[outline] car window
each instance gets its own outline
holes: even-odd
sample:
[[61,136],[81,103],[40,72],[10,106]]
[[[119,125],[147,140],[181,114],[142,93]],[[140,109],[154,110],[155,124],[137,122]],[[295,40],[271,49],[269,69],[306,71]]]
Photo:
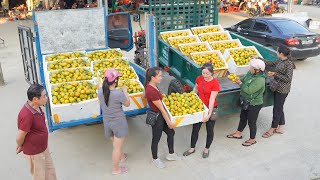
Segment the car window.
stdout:
[[264,32],[270,32],[270,31],[267,25],[261,22],[256,22],[253,27],[254,32],[255,31]]
[[307,29],[297,22],[293,21],[273,21],[274,24],[282,33],[287,35],[292,34],[300,34],[309,33],[309,30]]
[[242,23],[238,24],[238,28],[239,27],[244,30],[249,30],[252,26],[254,22],[250,20],[248,21],[246,21]]

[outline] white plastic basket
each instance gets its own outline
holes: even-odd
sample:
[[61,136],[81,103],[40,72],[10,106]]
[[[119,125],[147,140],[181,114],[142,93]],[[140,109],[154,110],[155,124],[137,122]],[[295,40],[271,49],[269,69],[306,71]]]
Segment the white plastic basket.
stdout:
[[[220,25],[215,25],[205,26],[195,27],[191,28],[192,33],[195,35],[201,34],[196,32],[198,31],[196,30],[202,30],[206,31],[205,33],[220,32],[224,31],[223,27],[219,24]],[[208,28],[216,28],[219,30],[217,31],[213,31]]]
[[[108,59],[115,59],[122,58],[123,56],[123,54],[120,48],[116,48],[112,49],[105,49],[99,50],[87,51],[87,54],[89,61],[103,60],[102,59],[98,59],[89,57],[90,55],[90,53],[95,52],[103,52],[116,50],[117,51],[120,53],[121,53],[121,57],[111,58],[106,58],[108,57],[104,58],[107,60]],[[91,59],[93,60],[90,60]]]
[[[182,51],[182,49],[180,48],[187,46],[203,45],[207,46],[206,47],[206,50],[204,51],[210,51],[212,50],[208,42],[198,42],[196,43],[192,43],[182,44],[178,45],[179,50],[185,55],[189,57],[190,57],[190,54],[185,53],[187,52]],[[193,53],[193,52],[189,52],[192,53]],[[197,51],[193,51],[195,52]]]
[[[53,104],[52,99],[52,93],[51,91],[52,87],[57,86],[55,85],[50,85],[48,89],[49,98],[50,98],[51,113],[55,123],[65,122],[87,118],[96,117],[101,114],[100,113],[100,106],[98,98],[82,101],[78,103],[60,104],[59,105]],[[90,81],[86,81],[95,84],[91,79]]]
[[[134,93],[133,94],[129,94],[130,100],[130,106],[128,107],[123,106],[123,110],[126,112],[127,111],[137,110],[139,109],[146,108],[147,104],[146,100],[145,99],[144,97],[143,99],[143,90],[142,92]],[[139,84],[142,88],[144,91],[144,87],[140,81],[136,79],[132,80],[129,81],[135,81],[139,83]]]
[[[237,45],[238,46],[233,48],[243,47],[242,44],[239,39],[231,39],[233,40],[229,40],[219,41],[211,42],[209,43],[211,47],[213,50],[218,50],[222,52],[220,53],[224,53],[224,51],[222,51],[222,50],[218,48],[214,48],[213,45],[218,44],[232,43],[236,43]],[[225,49],[229,49],[231,48],[227,48]]]
[[[109,61],[107,60],[102,60],[98,61],[91,61],[91,70],[93,74],[94,77],[97,77],[95,76],[94,67],[95,63],[105,61]],[[132,79],[137,79],[138,81],[139,78],[136,72],[133,67],[129,65],[129,68],[132,69],[133,73],[134,72],[135,76],[136,77]],[[121,60],[129,61],[126,59],[126,58],[122,58]],[[102,73],[100,72],[99,71],[97,75],[100,77],[102,76],[98,75]],[[114,68],[118,70],[120,68]],[[119,60],[120,60],[120,59],[116,59]]]
[[[208,115],[209,110],[208,109],[205,104],[203,104],[204,108],[204,110],[203,111],[191,114],[187,114],[182,116],[172,116],[172,115],[168,109],[164,102],[161,103],[163,103],[165,108],[169,115],[169,118],[171,121],[173,123],[178,127],[194,124],[202,121],[203,118]],[[196,96],[199,98],[197,95]]]
[[[65,70],[71,70],[71,69],[75,70],[80,69],[84,69],[86,71],[90,71],[92,74],[91,68],[89,67],[83,67],[81,68],[73,68],[60,70],[48,71],[46,77],[49,77],[47,78],[48,82],[48,83],[53,84],[58,84],[56,83],[52,83],[50,82],[50,78],[53,73]],[[90,79],[86,79],[88,80],[92,80],[93,76],[92,75]],[[84,80],[74,80],[77,81],[86,81]],[[60,83],[66,83],[64,82],[57,82]],[[75,81],[70,81],[73,82]]]
[[186,44],[184,43],[180,43],[177,45],[174,44],[173,41],[181,41],[188,38],[192,38],[193,40],[193,42],[186,42],[188,43],[201,42],[198,36],[196,35],[192,35],[188,36],[184,36],[174,37],[168,38],[168,41],[171,46],[175,48],[178,48],[178,45],[181,44]]
[[[180,30],[170,31],[160,32],[160,38],[164,40],[165,42],[169,42],[166,40],[170,37],[186,36],[193,35],[190,29],[186,29],[184,30]],[[174,35],[170,36],[167,38],[166,39],[165,35],[170,33],[174,33]],[[180,33],[186,33],[182,35],[176,35]]]
[[[43,68],[44,74],[46,77],[48,70],[49,72],[48,67],[49,65],[57,61],[53,61],[51,62],[43,62]],[[80,59],[84,61],[89,62],[87,58],[77,58],[75,59],[65,59],[68,60],[74,61]],[[50,70],[53,71],[59,70],[61,69],[56,69],[54,70]],[[70,68],[62,68],[65,69],[71,69],[72,67]],[[89,67],[90,69],[90,65],[88,66],[83,66],[85,67]],[[78,67],[76,68],[80,68],[82,67]],[[64,59],[63,61],[65,61]]]
[[224,53],[224,57],[229,66],[229,72],[235,74],[239,75],[243,75],[247,73],[249,70],[249,65],[246,65],[238,66],[231,55],[230,56],[230,51],[242,49],[254,49],[258,56],[262,58],[263,57],[256,48],[255,46],[246,46],[248,47],[244,47],[236,48],[226,49]]
[[[204,36],[215,36],[221,34],[226,35],[227,39],[228,40],[232,40],[232,38],[229,32],[227,31],[221,31],[223,32],[210,33],[206,33],[200,34],[198,35],[201,41],[204,42],[215,42],[213,41],[204,40]],[[222,40],[218,40],[216,41],[220,41]]]
[[201,52],[191,53],[191,57],[193,61],[194,60],[194,56],[197,55],[215,54],[217,54],[219,56],[220,60],[224,62],[225,66],[226,67],[220,68],[215,68],[214,71],[214,77],[217,78],[221,77],[225,77],[228,71],[228,64],[225,60],[221,52],[216,50],[217,51],[209,51]]
[[[43,58],[43,62],[48,62],[47,59],[48,58],[54,55],[59,54],[71,54],[77,52],[81,53],[82,54],[84,55],[79,57],[79,58],[83,58],[87,57],[86,51],[76,51],[74,52],[66,52],[51,54],[46,54],[42,56]],[[74,59],[72,58],[64,58],[67,59]]]

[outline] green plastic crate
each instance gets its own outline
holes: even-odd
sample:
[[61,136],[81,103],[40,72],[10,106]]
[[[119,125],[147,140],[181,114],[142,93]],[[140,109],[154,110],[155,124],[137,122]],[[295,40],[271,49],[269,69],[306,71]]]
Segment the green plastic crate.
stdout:
[[217,0],[179,0],[149,0],[149,7],[147,10],[146,6],[142,5],[138,8],[142,11],[151,13],[155,15],[156,19],[156,25],[158,33],[163,31],[184,29],[199,26],[209,25],[218,23],[218,19]]

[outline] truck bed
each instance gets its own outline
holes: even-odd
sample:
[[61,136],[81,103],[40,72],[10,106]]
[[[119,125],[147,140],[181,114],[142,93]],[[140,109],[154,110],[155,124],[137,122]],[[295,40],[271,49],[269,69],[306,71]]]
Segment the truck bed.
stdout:
[[[189,85],[192,89],[194,86],[195,80],[197,76],[201,75],[201,70],[199,66],[190,59],[161,39],[158,39],[158,49],[159,65],[165,67],[169,67],[169,73],[177,79],[184,85]],[[240,88],[238,85],[234,84],[225,77],[223,78],[217,78],[221,86],[221,90],[217,98],[219,106],[219,115],[222,116],[240,112],[240,109],[238,105],[238,101],[240,93]],[[274,50],[240,36],[231,32],[230,33],[233,39],[239,39],[244,46],[255,46],[262,56],[267,60],[273,61],[277,59],[277,54]],[[269,106],[273,105],[273,94],[268,87],[266,90],[264,97],[264,106]]]

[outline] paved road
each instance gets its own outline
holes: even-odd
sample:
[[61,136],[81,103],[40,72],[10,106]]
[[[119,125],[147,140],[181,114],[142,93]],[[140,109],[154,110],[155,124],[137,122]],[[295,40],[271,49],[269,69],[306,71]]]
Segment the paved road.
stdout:
[[[110,142],[104,138],[102,125],[82,126],[59,130],[50,134],[50,147],[58,175],[58,180],[91,180],[116,179],[158,179],[211,180],[215,179],[220,180],[270,180],[307,180],[311,178],[320,176],[320,149],[319,140],[320,134],[319,107],[320,95],[319,91],[320,57],[315,57],[302,62],[296,62],[297,68],[294,73],[293,87],[285,106],[287,124],[286,135],[275,135],[269,139],[262,139],[261,135],[269,128],[272,116],[272,108],[265,108],[261,111],[258,122],[257,144],[249,148],[245,148],[240,145],[242,141],[226,139],[225,135],[235,130],[239,120],[238,115],[229,116],[217,121],[215,129],[215,137],[211,152],[210,158],[206,160],[201,159],[201,152],[205,142],[205,128],[201,129],[199,140],[197,147],[197,153],[179,162],[167,162],[167,169],[161,170],[157,169],[150,165],[151,153],[150,153],[151,129],[144,122],[144,116],[139,116],[128,119],[130,134],[125,143],[125,151],[130,154],[126,165],[131,169],[127,175],[115,177],[110,174],[111,166],[111,153],[112,147]],[[19,110],[26,100],[26,90],[28,86],[25,82],[23,72],[16,26],[17,22],[0,25],[0,36],[5,37],[7,48],[0,48],[0,57],[7,85],[0,88],[0,112],[1,116],[0,149],[1,159],[0,180],[19,180],[30,179],[25,162],[22,156],[15,155],[16,116]],[[176,128],[175,145],[175,150],[180,154],[188,148],[190,139],[191,126]],[[225,26],[233,24],[243,18],[230,15],[220,17],[221,23]],[[164,159],[167,150],[164,135],[159,146],[159,152],[160,158]],[[248,128],[244,133],[244,137],[248,138]],[[26,25],[31,25],[30,22],[22,22]]]

